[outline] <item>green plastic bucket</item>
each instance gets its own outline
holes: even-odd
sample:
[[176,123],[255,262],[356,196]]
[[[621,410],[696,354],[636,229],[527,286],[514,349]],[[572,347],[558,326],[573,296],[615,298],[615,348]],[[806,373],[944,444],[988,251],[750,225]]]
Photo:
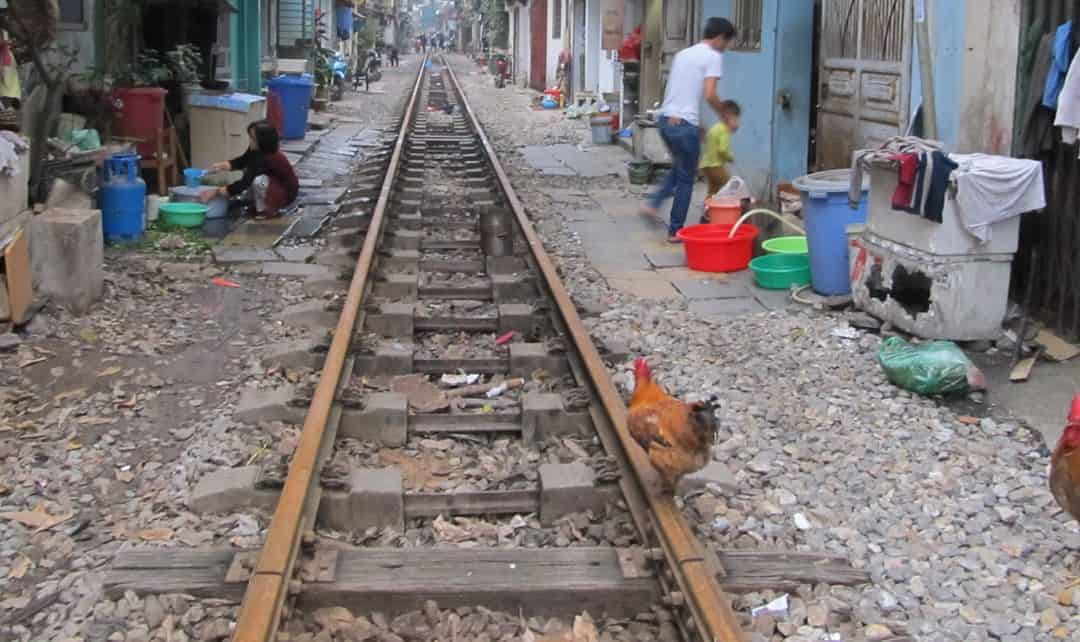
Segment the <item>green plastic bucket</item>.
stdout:
[[650,160],[641,160],[639,161],[631,161],[628,165],[628,171],[630,183],[637,185],[645,185],[651,183],[653,178],[653,166]]
[[193,203],[172,202],[160,205],[159,216],[168,225],[191,228],[203,225],[209,208],[205,204]]
[[767,240],[762,243],[762,248],[767,252],[771,254],[784,254],[795,255],[808,253],[808,246],[806,236],[784,236]]
[[809,284],[811,280],[809,258],[807,254],[777,254],[764,255],[754,259],[750,262],[749,267],[754,273],[758,286],[767,289],[788,289],[793,286],[801,286]]

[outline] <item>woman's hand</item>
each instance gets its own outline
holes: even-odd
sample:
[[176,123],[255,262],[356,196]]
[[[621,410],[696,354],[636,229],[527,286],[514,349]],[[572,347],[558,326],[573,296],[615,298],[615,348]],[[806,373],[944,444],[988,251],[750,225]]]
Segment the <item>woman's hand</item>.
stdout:
[[231,164],[227,161],[213,163],[209,168],[207,172],[211,173],[226,172],[231,171]]
[[216,188],[214,189],[208,189],[201,192],[198,199],[203,203],[208,203],[216,197],[227,195],[227,188]]

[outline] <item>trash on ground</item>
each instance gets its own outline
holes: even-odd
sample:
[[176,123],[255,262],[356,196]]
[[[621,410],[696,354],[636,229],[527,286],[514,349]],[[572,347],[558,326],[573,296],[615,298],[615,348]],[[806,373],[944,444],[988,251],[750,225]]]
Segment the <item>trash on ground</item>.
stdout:
[[890,337],[884,341],[878,353],[878,359],[887,376],[892,383],[912,392],[923,395],[944,395],[986,389],[985,377],[956,344],[950,341],[935,341],[914,345],[899,337]]
[[450,387],[456,387],[474,384],[479,380],[480,376],[479,374],[443,374],[439,382]]
[[760,615],[769,615],[781,618],[785,618],[789,610],[789,594],[785,594],[762,606],[751,609],[751,617],[757,617]]
[[212,284],[220,287],[231,288],[241,288],[240,284],[230,280],[220,277],[218,277],[211,280]]
[[1051,360],[1059,362],[1067,361],[1075,357],[1080,354],[1080,347],[1067,342],[1048,330],[1040,330],[1036,336],[1034,342],[1045,347],[1045,353]]

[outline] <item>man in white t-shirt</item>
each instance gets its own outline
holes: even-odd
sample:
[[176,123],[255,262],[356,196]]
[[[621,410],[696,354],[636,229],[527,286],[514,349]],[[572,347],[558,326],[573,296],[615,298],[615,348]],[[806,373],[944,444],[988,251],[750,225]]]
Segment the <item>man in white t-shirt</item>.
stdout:
[[702,42],[678,52],[673,60],[667,83],[664,101],[659,110],[660,133],[672,156],[672,167],[658,191],[651,195],[642,207],[642,213],[658,217],[659,208],[663,201],[674,195],[670,219],[668,241],[674,243],[680,242],[676,235],[684,225],[689,207],[701,151],[700,105],[703,98],[719,114],[723,103],[717,93],[717,83],[722,74],[722,54],[736,34],[735,26],[726,19],[714,17],[707,21]]

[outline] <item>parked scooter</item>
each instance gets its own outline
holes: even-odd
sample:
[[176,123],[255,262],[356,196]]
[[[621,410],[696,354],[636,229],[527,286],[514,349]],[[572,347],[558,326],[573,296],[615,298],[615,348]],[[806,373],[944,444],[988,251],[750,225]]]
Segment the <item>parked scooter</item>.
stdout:
[[369,89],[371,82],[378,82],[381,78],[381,56],[375,48],[371,48],[362,61],[358,62],[353,78],[354,90],[359,91],[361,84],[363,84],[365,91]]
[[343,98],[346,86],[348,73],[348,67],[344,55],[340,52],[335,52],[331,66],[333,81],[331,97],[332,101],[339,101]]
[[495,77],[494,79],[496,88],[503,88],[511,81],[510,64],[508,57],[503,54],[497,54],[495,61]]

